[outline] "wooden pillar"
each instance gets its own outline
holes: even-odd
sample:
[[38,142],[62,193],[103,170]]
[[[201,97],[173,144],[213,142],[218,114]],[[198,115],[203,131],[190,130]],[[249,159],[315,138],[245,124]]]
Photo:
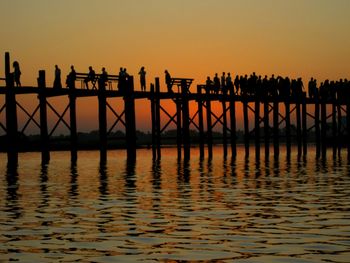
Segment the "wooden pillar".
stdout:
[[125,94],[124,98],[125,120],[125,125],[127,149],[127,159],[131,161],[136,159],[136,127],[135,108],[134,85],[133,76],[129,76],[127,82],[126,86],[127,85]]
[[337,106],[337,114],[338,112],[337,118],[338,116],[337,131],[338,136],[337,138],[338,156],[340,157],[341,150],[342,146],[342,141],[340,137],[342,136],[342,110],[341,105],[338,97]]
[[202,86],[198,85],[197,88],[197,92],[198,98],[197,96],[198,112],[198,117],[199,135],[199,143],[200,157],[201,161],[204,157],[204,132],[203,113],[203,109],[202,90]]
[[326,157],[326,152],[327,146],[326,139],[327,125],[326,121],[327,117],[326,107],[326,103],[325,101],[321,101],[321,144],[322,158],[325,159]]
[[320,127],[320,108],[319,99],[317,96],[315,99],[315,131],[316,149],[316,158],[319,158],[320,156],[321,150]]
[[243,98],[243,110],[244,128],[244,137],[245,151],[245,155],[248,156],[249,156],[249,128],[248,111],[248,103],[246,98]]
[[46,91],[46,86],[45,71],[40,69],[39,74],[38,81],[39,95],[40,119],[40,136],[41,152],[41,156],[42,164],[46,164],[49,163],[50,158],[49,145],[48,126],[47,121],[47,112]]
[[269,146],[270,148],[269,141],[270,136],[269,119],[269,104],[267,100],[264,103],[264,130],[265,148],[265,157],[268,157],[269,155]]
[[210,91],[210,87],[208,86],[206,86],[206,108],[207,126],[207,135],[208,153],[208,158],[211,159],[212,159],[212,145],[213,141],[212,132],[212,123],[211,114],[212,116],[211,109]]
[[6,87],[6,93],[5,97],[6,103],[6,114],[7,144],[7,151],[8,165],[12,167],[17,166],[18,162],[18,132],[17,113],[16,100],[16,96],[14,88],[14,81],[13,76],[10,72],[10,56],[8,52],[5,52],[5,65]]
[[150,93],[151,111],[151,129],[152,139],[151,137],[152,143],[152,159],[155,160],[156,160],[157,156],[156,147],[156,124],[155,105],[155,100],[154,95],[155,89],[154,84],[151,84],[150,89]]
[[190,133],[189,126],[190,124],[189,109],[188,88],[185,80],[182,80],[181,84],[181,88],[182,112],[183,132],[183,137],[184,155],[184,159],[185,161],[190,159]]
[[227,156],[227,122],[226,107],[226,103],[225,98],[224,96],[222,101],[223,119],[223,151],[224,157],[226,160]]
[[279,103],[277,99],[278,98],[274,98],[273,107],[273,133],[274,151],[274,156],[277,157],[279,156]]
[[347,100],[346,111],[346,122],[347,128],[346,126],[347,134],[346,144],[347,146],[347,152],[348,160],[350,160],[350,100],[348,96]]
[[176,135],[177,151],[178,159],[180,160],[182,156],[182,119],[181,106],[181,102],[179,98],[177,98],[175,99],[176,105],[176,115],[177,119],[176,119],[177,137]]
[[255,104],[255,148],[256,158],[259,159],[260,157],[260,103],[259,98],[256,97]]
[[298,153],[298,157],[300,157],[302,153],[302,146],[301,129],[301,111],[300,98],[297,98],[296,107],[296,119],[297,139]]
[[70,117],[70,131],[71,137],[70,135],[71,149],[71,162],[74,163],[77,161],[77,133],[76,114],[76,92],[75,87],[70,87],[69,93],[69,97]]
[[291,155],[291,131],[290,114],[290,105],[289,98],[287,98],[287,100],[285,103],[285,127],[286,129],[285,134],[286,138],[286,142],[287,158],[289,159]]
[[160,123],[161,125],[160,116],[160,84],[158,76],[156,79],[155,77],[155,108],[156,126],[155,124],[156,132],[156,139],[157,155],[157,159],[160,160],[161,158],[161,130]]
[[332,138],[333,154],[333,158],[336,158],[337,152],[337,144],[338,146],[337,139],[337,109],[335,99],[333,99],[332,108]]
[[106,101],[106,90],[105,83],[100,82],[102,83],[98,83],[98,89],[99,87],[98,94],[98,100],[99,120],[99,125],[100,155],[100,161],[101,163],[105,163],[107,159],[107,111],[106,106],[107,108]]
[[302,132],[303,150],[303,155],[306,156],[307,154],[307,115],[306,100],[305,96],[303,96],[302,101]]
[[236,136],[237,138],[236,131],[236,106],[235,95],[233,90],[234,89],[230,90],[230,120],[231,138],[231,146],[232,158],[236,158],[237,154],[236,143]]

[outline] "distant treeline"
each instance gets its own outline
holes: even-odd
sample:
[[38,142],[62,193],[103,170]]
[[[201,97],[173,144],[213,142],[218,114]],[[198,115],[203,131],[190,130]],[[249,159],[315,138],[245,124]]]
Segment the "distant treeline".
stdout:
[[[90,150],[99,149],[100,142],[99,139],[99,131],[95,130],[87,133],[81,132],[78,133],[78,148],[81,150]],[[27,135],[19,134],[19,151],[40,151],[40,135]],[[127,147],[125,140],[125,133],[121,131],[112,132],[108,137],[108,149],[122,149]],[[50,150],[70,150],[70,135],[58,135],[50,138]],[[152,144],[152,134],[149,132],[136,131],[137,139],[137,146],[140,148],[149,148]],[[161,140],[162,145],[167,146],[176,145],[177,141],[176,139],[177,131],[175,130],[169,130],[162,133]],[[199,133],[194,130],[190,130],[191,145],[199,145]],[[222,133],[213,131],[213,140],[214,144],[222,144]],[[0,152],[6,152],[6,135],[0,136]],[[237,130],[237,143],[244,143],[244,132],[241,130]],[[296,128],[293,124],[291,127],[291,136],[292,142],[296,142],[296,136],[297,132]],[[327,135],[330,139],[326,140],[331,144],[336,142],[331,138],[331,127],[329,126],[327,130]],[[279,130],[280,142],[284,143],[285,139],[284,135],[285,133],[284,128]],[[315,141],[315,134],[312,132],[308,132],[308,142],[311,143]],[[264,128],[261,126],[260,131],[261,141],[264,142]],[[254,141],[254,131],[250,133],[250,137],[252,144]],[[231,140],[228,134],[228,142]],[[342,138],[336,138],[341,142]],[[270,137],[272,134],[272,129],[270,132]],[[272,136],[270,140],[272,144]]]

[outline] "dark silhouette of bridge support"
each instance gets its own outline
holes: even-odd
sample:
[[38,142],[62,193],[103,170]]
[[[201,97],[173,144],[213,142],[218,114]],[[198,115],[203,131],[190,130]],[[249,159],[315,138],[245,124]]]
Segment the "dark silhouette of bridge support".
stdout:
[[269,159],[268,158],[269,156],[270,140],[270,134],[269,117],[269,112],[270,112],[269,108],[269,104],[267,100],[267,98],[265,102],[264,100],[264,136],[265,154],[265,158]]
[[69,96],[70,124],[70,139],[71,149],[70,147],[71,155],[71,162],[74,163],[77,161],[78,141],[77,133],[77,129],[76,106],[76,90],[72,88],[70,88],[68,96]]
[[190,128],[189,130],[190,124],[189,101],[188,98],[189,86],[187,86],[187,84],[185,80],[181,80],[181,93],[182,109],[182,113],[183,137],[182,135],[183,140],[184,154],[184,159],[189,161],[190,157]]
[[[274,153],[274,157],[277,158],[278,158],[279,154],[279,103],[277,98],[274,98],[273,107],[273,137]],[[289,114],[288,112],[287,114]]]
[[198,117],[199,135],[199,141],[200,159],[202,160],[204,157],[204,142],[205,138],[204,133],[204,128],[203,113],[203,109],[202,90],[203,86],[202,85],[198,85],[197,88],[197,92],[198,96],[197,100],[198,108]]
[[99,86],[98,93],[98,101],[99,131],[99,138],[100,142],[99,146],[100,154],[100,161],[101,163],[105,163],[107,159],[107,107],[106,92],[106,88],[105,83],[98,83],[98,88]]
[[305,97],[304,95],[301,99],[302,103],[302,136],[302,140],[303,156],[305,157],[307,154],[307,111]]
[[316,152],[316,157],[317,159],[320,158],[321,152],[321,141],[320,124],[320,107],[319,98],[315,98],[315,105],[314,103],[315,109],[314,113],[315,115],[314,121],[315,129],[315,134]]
[[254,117],[255,123],[255,129],[254,127],[255,133],[255,153],[256,159],[260,159],[260,98],[256,97],[255,102],[254,113],[255,111],[255,119]]
[[135,160],[136,158],[136,129],[135,108],[134,85],[133,77],[129,75],[127,83],[127,86],[124,98],[125,118],[125,130],[126,136],[127,152],[127,156],[128,160]]
[[231,132],[230,136],[231,148],[232,159],[236,158],[237,154],[236,144],[237,140],[236,127],[236,103],[234,89],[230,90],[230,99],[229,103],[230,113],[230,128]]
[[347,123],[346,129],[347,133],[346,140],[348,155],[348,159],[350,162],[350,98],[348,97],[347,96],[346,113],[346,125]]
[[243,112],[244,130],[244,136],[245,154],[247,158],[249,155],[249,142],[250,138],[249,129],[248,110],[248,102],[247,98],[243,98]]
[[45,70],[40,70],[39,72],[38,83],[39,95],[38,93],[40,112],[40,134],[41,154],[42,164],[46,164],[49,163],[50,159],[49,138],[48,132],[47,113],[47,109],[46,92],[45,94],[46,86]]
[[326,104],[325,100],[321,100],[321,142],[322,140],[321,149],[321,153],[322,159],[325,159],[326,157],[326,153],[327,147],[326,143],[327,125],[327,121],[326,123],[327,117]]
[[291,154],[291,126],[290,109],[290,102],[289,98],[287,98],[285,103],[285,110],[286,114],[285,117],[285,121],[286,125],[285,126],[286,144],[286,148],[287,160],[290,160]]
[[12,167],[17,166],[18,162],[18,128],[17,117],[16,98],[16,94],[14,88],[14,80],[12,75],[10,72],[10,55],[7,51],[5,54],[5,66],[6,88],[7,88],[5,96],[6,104],[6,129],[7,145],[7,149],[8,165]]
[[210,88],[210,87],[206,86],[206,100],[205,98],[206,104],[205,102],[206,108],[206,113],[207,131],[207,141],[208,159],[210,159],[211,160],[213,156],[213,142],[212,125],[212,121],[211,116],[212,118],[211,109]]

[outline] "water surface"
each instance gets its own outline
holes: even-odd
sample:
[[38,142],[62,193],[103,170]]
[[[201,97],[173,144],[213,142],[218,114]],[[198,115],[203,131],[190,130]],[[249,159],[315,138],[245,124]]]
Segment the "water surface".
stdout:
[[330,157],[326,160],[317,162],[313,148],[309,150],[307,158],[299,159],[293,155],[288,162],[283,152],[278,160],[261,158],[258,162],[254,156],[244,158],[243,149],[238,148],[238,157],[235,161],[222,159],[222,148],[216,147],[213,160],[199,160],[196,148],[190,162],[177,161],[176,149],[163,149],[161,161],[153,162],[150,150],[138,150],[138,160],[133,163],[126,162],[125,151],[110,151],[106,165],[100,165],[98,151],[79,152],[78,163],[71,166],[69,152],[53,152],[49,166],[41,167],[39,153],[21,153],[19,166],[16,171],[6,169],[6,155],[1,154],[0,170],[2,175],[0,179],[0,262],[14,260],[27,262],[224,262],[350,262],[350,167],[346,160],[346,155],[334,160]]

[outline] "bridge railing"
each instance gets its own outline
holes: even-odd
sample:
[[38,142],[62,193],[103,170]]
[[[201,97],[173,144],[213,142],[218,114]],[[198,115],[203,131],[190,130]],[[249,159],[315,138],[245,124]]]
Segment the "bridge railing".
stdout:
[[[89,78],[89,74],[87,73],[76,73],[76,81],[80,82],[80,88],[83,89],[87,89],[87,88],[90,82],[92,86],[91,89],[96,90],[98,89],[98,80],[100,79],[101,75],[102,74],[95,74],[95,77],[92,79]],[[108,90],[118,90],[119,76],[117,75],[108,75],[107,82],[106,82]]]
[[170,83],[171,87],[176,86],[177,86],[177,93],[191,93],[190,90],[190,86],[192,83],[194,79],[190,78],[171,78],[171,82]]

